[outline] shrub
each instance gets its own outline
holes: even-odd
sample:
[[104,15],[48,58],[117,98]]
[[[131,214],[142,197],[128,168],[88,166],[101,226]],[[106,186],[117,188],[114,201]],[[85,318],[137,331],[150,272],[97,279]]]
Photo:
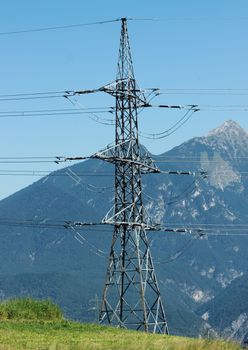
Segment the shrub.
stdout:
[[29,298],[22,298],[18,299],[13,299],[0,303],[0,320],[26,320],[55,321],[63,319],[63,314],[60,308],[49,300],[36,300]]

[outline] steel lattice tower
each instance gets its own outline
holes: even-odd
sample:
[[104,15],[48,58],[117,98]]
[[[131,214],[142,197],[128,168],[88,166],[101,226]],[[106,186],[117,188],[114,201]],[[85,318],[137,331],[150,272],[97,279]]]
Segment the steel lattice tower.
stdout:
[[[142,198],[142,187],[141,174],[148,171],[152,161],[140,146],[138,135],[137,107],[145,104],[145,98],[137,86],[134,74],[127,28],[127,20],[123,17],[122,24],[117,74],[116,82],[110,87],[108,92],[116,98],[116,105],[115,145],[111,155],[107,157],[115,166],[115,198],[114,211],[111,218],[105,217],[105,223],[114,223],[114,230],[109,258],[100,314],[100,322],[121,327],[142,330],[146,332],[168,333],[166,318],[156,277],[146,232],[149,226],[145,213]],[[111,153],[106,150],[107,155]]]

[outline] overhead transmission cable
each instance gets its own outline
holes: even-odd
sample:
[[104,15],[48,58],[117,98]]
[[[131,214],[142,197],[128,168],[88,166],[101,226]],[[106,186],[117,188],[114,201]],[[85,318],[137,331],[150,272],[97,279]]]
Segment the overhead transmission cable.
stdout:
[[[114,125],[114,120],[112,119],[108,119],[99,117],[96,113],[98,112],[88,111],[90,112],[87,112],[89,118],[96,122],[97,122],[104,125]],[[66,97],[73,105],[77,107],[79,111],[84,110],[84,108],[75,98],[73,99],[67,96]],[[113,112],[113,110],[109,110],[106,112],[111,113]]]
[[75,90],[71,90],[53,91],[42,92],[26,93],[5,94],[0,94],[0,101],[4,101],[25,100],[39,99],[60,98],[66,98],[76,96],[74,95],[90,94],[102,91],[102,87],[97,89],[85,90],[78,90],[80,91]]
[[[0,169],[0,176],[22,176],[47,177],[45,176],[52,177],[59,177],[68,176],[68,171],[56,170],[57,171],[51,170],[33,170],[31,169],[27,170],[19,169],[21,170],[5,169]],[[177,171],[170,170],[166,171],[156,172],[166,175],[190,175],[197,176],[197,175],[205,177],[211,176],[205,171],[196,171],[192,170],[182,171]],[[98,173],[86,171],[82,171],[80,172],[76,172],[77,176],[84,177],[112,177],[115,175],[111,172],[98,172]],[[17,164],[36,163],[42,163],[40,162],[0,162],[1,163]],[[214,171],[213,174],[231,174],[234,172],[230,171]],[[246,177],[248,176],[248,171],[246,172],[240,172],[237,174]],[[172,197],[173,201],[182,198],[180,194],[180,198],[176,197]],[[157,200],[147,194],[146,195],[148,198],[153,200]],[[167,202],[168,205],[172,204],[171,202]],[[48,162],[53,164],[54,162]],[[192,187],[192,192],[194,190]],[[147,174],[142,174],[145,175]]]
[[[190,233],[199,234],[200,237],[209,236],[248,236],[248,224],[236,224],[231,225],[225,224],[177,224],[170,225],[168,223],[165,227],[156,226],[150,230],[155,231],[181,234]],[[23,220],[0,218],[0,226],[15,227],[33,228],[46,229],[69,229],[73,227],[78,229],[91,228],[95,231],[95,227],[100,226],[107,228],[110,223],[98,222],[88,222],[66,221],[62,221],[32,220]],[[101,228],[100,232],[103,232]]]
[[[179,195],[170,197],[169,201],[164,203],[165,206],[169,206],[180,202],[186,198],[196,190],[196,185],[199,180],[202,179],[206,178],[206,175],[200,175],[189,184]],[[145,192],[143,192],[143,195],[148,198],[150,203],[151,203],[154,201],[161,202],[162,199],[160,198],[155,198],[150,196]]]
[[[51,26],[29,29],[16,30],[8,31],[4,31],[0,32],[0,36],[5,36],[23,34],[43,32],[47,31],[51,31],[67,29],[73,29],[77,28],[90,26],[107,24],[121,21],[121,18],[117,18],[115,19],[106,20],[100,21],[88,22],[72,24],[65,25]],[[125,19],[128,21],[151,21],[160,22],[183,21],[218,21],[243,20],[247,20],[248,17],[242,17],[234,18],[236,17],[225,18],[215,17],[217,18],[209,17],[185,17],[151,18],[134,18],[130,17]]]
[[221,95],[244,96],[248,95],[248,89],[159,89],[159,95],[218,95],[216,96]]
[[173,134],[174,133],[186,123],[192,116],[195,112],[199,111],[198,107],[197,110],[195,107],[197,106],[195,106],[190,109],[174,124],[170,128],[163,131],[159,133],[140,133],[140,134],[143,138],[150,139],[162,139],[167,137]]
[[180,258],[185,252],[189,250],[196,241],[196,239],[199,239],[200,237],[199,235],[195,237],[192,237],[189,239],[187,241],[182,247],[172,254],[171,255],[158,260],[159,259],[154,260],[154,263],[160,265],[169,263],[174,261]]
[[[67,171],[55,171],[29,170],[10,170],[12,169],[6,170],[7,169],[3,170],[0,170],[0,176],[20,176],[49,177],[62,177],[66,176],[66,177],[70,176]],[[86,172],[75,173],[78,175],[76,176],[85,177],[113,177],[114,175],[113,173],[109,172],[102,172],[98,173],[90,172],[86,171]],[[90,185],[92,184],[87,184]]]
[[0,102],[3,101],[7,101],[26,100],[40,99],[59,98],[64,98],[66,94],[67,95],[71,95],[71,96],[75,93],[72,91],[59,91],[57,92],[45,92],[29,93],[9,94],[1,94],[0,97]]
[[78,232],[78,231],[75,227],[71,227],[71,229],[75,232],[74,237],[79,243],[83,245],[86,244],[90,247],[90,251],[94,253],[100,257],[106,257],[108,254],[104,251],[100,249],[95,245],[88,240],[82,232]]
[[[219,159],[211,159],[205,158],[201,159],[200,156],[181,156],[167,155],[163,154],[161,155],[155,155],[153,159],[155,163],[197,163],[201,162],[214,163],[222,163],[223,159],[225,161],[231,162],[235,161],[244,162],[248,162],[248,156],[229,156],[228,158],[222,157]],[[101,159],[96,156],[98,155],[92,154],[94,155],[88,156],[68,157],[64,155],[48,156],[0,156],[0,161],[5,160],[12,160],[14,161],[19,160],[47,160],[51,160],[55,162],[59,161],[64,162],[62,161],[86,160],[92,158]]]
[[[106,86],[103,86],[97,89],[85,90],[65,90],[53,91],[25,93],[5,94],[0,94],[0,101],[8,101],[27,99],[35,99],[52,98],[71,97],[77,95],[88,94],[107,91]],[[146,89],[139,90],[143,93],[147,92],[148,94],[155,93],[155,96],[165,95],[172,94],[200,94],[202,95],[207,94],[220,95],[218,94],[239,95],[248,95],[248,89],[173,89],[161,90],[157,88],[146,88]],[[145,107],[153,107],[148,105]]]
[[66,108],[64,109],[44,110],[35,110],[13,111],[1,111],[0,114],[0,118],[4,118],[23,117],[40,117],[53,116],[76,115],[96,113],[112,113],[113,109],[110,107],[97,107],[93,108],[89,108],[73,109]]
[[15,31],[10,31],[0,32],[0,36],[11,35],[21,34],[30,33],[47,31],[63,29],[75,28],[80,27],[89,26],[106,24],[111,23],[118,22],[122,19],[117,18],[117,19],[106,20],[102,21],[88,22],[75,24],[56,26],[43,27],[31,29],[27,29]]
[[82,185],[88,190],[92,192],[101,193],[112,192],[114,191],[112,186],[96,186],[90,183],[86,183],[83,181],[82,180],[79,174],[75,172],[70,168],[66,168],[66,173],[72,180],[76,182],[77,185]]

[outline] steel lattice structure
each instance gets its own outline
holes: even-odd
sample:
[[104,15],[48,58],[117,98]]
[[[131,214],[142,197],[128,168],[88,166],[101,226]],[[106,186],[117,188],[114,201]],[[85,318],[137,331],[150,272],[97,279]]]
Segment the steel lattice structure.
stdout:
[[115,201],[113,212],[105,217],[104,222],[114,224],[114,230],[109,258],[100,314],[100,322],[120,327],[141,330],[147,332],[168,333],[167,323],[152,259],[146,232],[149,228],[149,223],[145,213],[142,197],[142,186],[141,173],[157,170],[149,156],[140,146],[138,135],[138,127],[137,108],[147,103],[145,97],[138,87],[135,80],[132,61],[127,28],[127,20],[123,17],[122,24],[117,74],[116,82],[110,85],[104,90],[115,97],[116,103],[115,145],[112,149],[108,148],[98,156],[115,164]]

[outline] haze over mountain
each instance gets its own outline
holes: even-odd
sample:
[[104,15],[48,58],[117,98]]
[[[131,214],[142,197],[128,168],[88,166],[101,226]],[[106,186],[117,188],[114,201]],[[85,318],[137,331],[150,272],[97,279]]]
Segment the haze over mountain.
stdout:
[[[239,231],[231,231],[232,235],[222,236],[229,231],[226,225],[243,225],[248,223],[248,162],[248,133],[233,121],[227,121],[204,137],[196,137],[154,158],[160,168],[164,170],[190,170],[198,173],[203,170],[207,172],[208,177],[198,176],[152,174],[143,176],[144,200],[147,211],[152,217],[153,222],[178,227],[196,226],[209,229],[208,233],[217,234],[201,237],[196,233],[180,234],[160,232],[149,233],[154,261],[171,333],[196,335],[214,332],[241,340],[246,336],[248,320],[248,305],[245,300],[248,290],[247,260],[248,254],[246,247],[248,236],[241,236]],[[63,307],[68,317],[88,321],[96,320],[96,311],[104,281],[107,256],[111,239],[111,228],[92,228],[84,229],[79,232],[68,229],[51,229],[1,225],[0,236],[0,294],[2,299],[21,295],[32,295],[36,297],[51,297]],[[111,207],[113,200],[113,166],[100,161],[89,160],[51,174],[0,202],[0,220],[36,220],[40,222],[73,220],[88,221],[100,221]],[[214,224],[222,225],[222,230],[216,231],[210,228]],[[234,292],[236,303],[232,302]],[[68,176],[64,176],[65,170]]]

